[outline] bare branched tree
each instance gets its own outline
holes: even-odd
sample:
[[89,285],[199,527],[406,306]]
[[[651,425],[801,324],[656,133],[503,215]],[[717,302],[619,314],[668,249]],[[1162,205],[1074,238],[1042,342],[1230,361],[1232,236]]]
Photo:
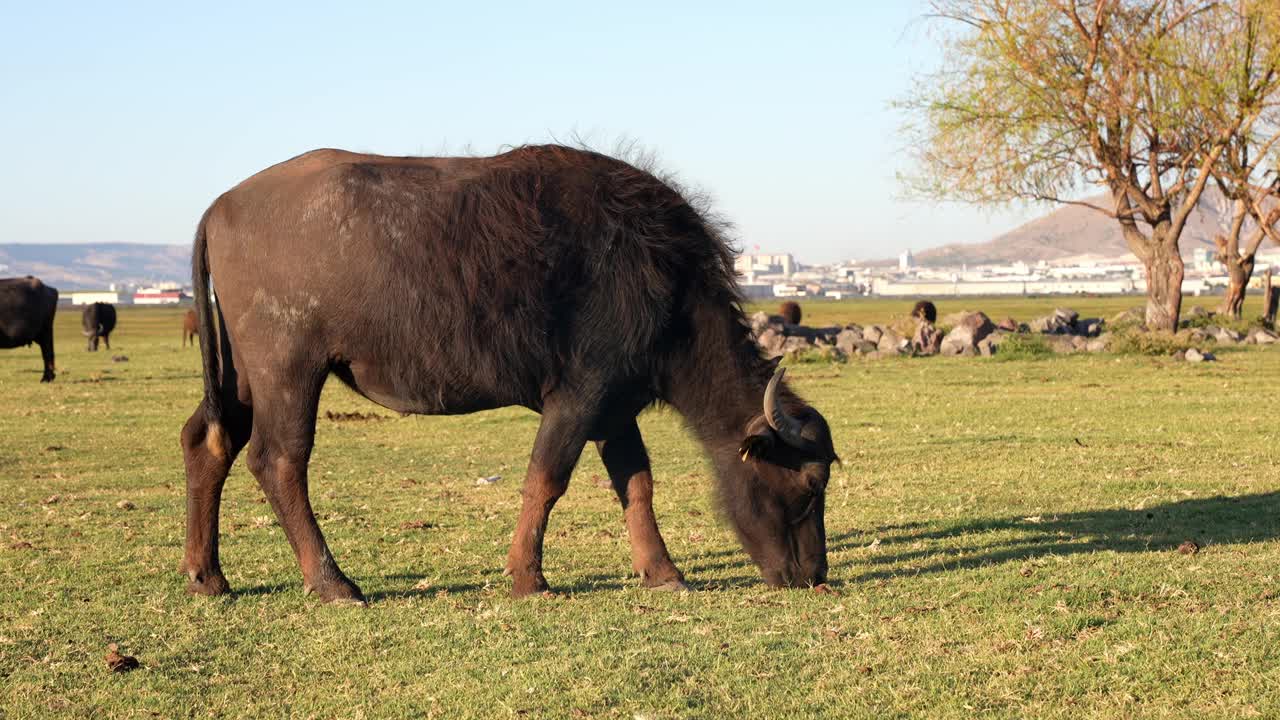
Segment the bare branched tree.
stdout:
[[[1184,272],[1178,241],[1215,168],[1238,136],[1250,135],[1280,86],[1275,74],[1251,75],[1246,88],[1230,64],[1239,34],[1254,12],[1270,13],[1275,0],[1248,0],[1233,3],[1208,0],[930,0],[945,54],[941,68],[920,78],[902,105],[912,119],[906,129],[919,169],[903,179],[914,193],[925,197],[989,204],[1028,201],[1085,205],[1118,221],[1129,248],[1145,266],[1147,282],[1147,326],[1155,329],[1176,329],[1181,307],[1181,288]],[[1111,201],[1102,206],[1079,199],[1090,185],[1107,189]]]
[[[1252,127],[1235,135],[1213,170],[1214,181],[1230,206],[1230,222],[1224,234],[1215,236],[1219,260],[1227,270],[1229,283],[1219,311],[1236,318],[1241,317],[1247,288],[1254,269],[1256,254],[1265,237],[1280,243],[1280,176],[1276,175],[1280,162],[1280,97],[1260,100],[1262,114]],[[1247,95],[1257,88],[1267,86],[1280,71],[1280,2],[1254,0],[1238,4],[1240,29],[1221,50],[1237,77],[1231,90],[1245,96],[1219,108],[1214,122],[1220,125],[1231,115],[1258,102]]]

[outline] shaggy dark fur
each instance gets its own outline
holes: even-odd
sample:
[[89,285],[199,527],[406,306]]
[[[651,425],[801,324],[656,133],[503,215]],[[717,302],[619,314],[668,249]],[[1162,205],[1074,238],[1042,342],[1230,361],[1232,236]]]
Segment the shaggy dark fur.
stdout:
[[802,318],[801,306],[796,301],[788,301],[781,304],[779,313],[786,323],[793,325],[800,325]]
[[[721,495],[746,548],[771,585],[822,583],[827,570],[821,500],[835,452],[823,417],[783,387],[780,402],[806,429],[800,449],[781,442],[764,420],[761,399],[774,367],[761,358],[740,308],[731,254],[718,224],[677,189],[646,171],[597,153],[557,146],[535,146],[488,158],[392,158],[321,149],[267,169],[220,197],[206,212],[195,237],[193,278],[205,368],[205,400],[184,429],[189,495],[186,568],[196,593],[226,590],[216,553],[218,495],[231,462],[253,433],[248,465],[268,494],[298,555],[306,584],[327,599],[359,599],[359,590],[338,570],[308,509],[305,480],[320,389],[330,372],[372,401],[401,412],[448,415],[519,404],[543,414],[524,487],[524,503],[506,565],[517,595],[545,590],[540,557],[547,516],[564,489],[585,442],[595,441],[624,507],[635,566],[646,586],[682,585],[683,577],[671,562],[651,513],[652,479],[634,416],[655,401],[666,401],[682,413],[716,465]],[[208,301],[209,275],[216,279],[221,330],[215,343],[214,309]]]
[[105,344],[106,348],[110,349],[109,336],[116,326],[117,315],[114,306],[107,303],[97,302],[86,306],[82,314],[82,326],[84,335],[88,338],[87,351],[97,351],[100,337]]
[[930,323],[935,323],[937,318],[937,312],[936,308],[932,302],[923,300],[916,303],[913,308],[911,313],[912,317],[925,320]]
[[44,367],[40,382],[51,382],[55,377],[53,325],[58,299],[58,290],[44,284],[37,278],[27,276],[22,278],[0,279],[0,349],[14,348],[37,343],[40,348]]

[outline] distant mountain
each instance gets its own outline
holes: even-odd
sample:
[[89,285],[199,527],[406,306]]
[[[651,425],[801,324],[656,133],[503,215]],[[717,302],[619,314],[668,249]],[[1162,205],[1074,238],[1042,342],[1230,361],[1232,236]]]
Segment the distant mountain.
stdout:
[[[915,264],[926,266],[941,266],[993,264],[1005,264],[1018,261],[1033,263],[1039,261],[1067,261],[1079,259],[1133,258],[1117,221],[1093,210],[1075,205],[1065,205],[1040,218],[1029,222],[990,241],[970,244],[951,244],[914,253]],[[1224,231],[1229,222],[1229,206],[1218,192],[1211,188],[1205,192],[1189,219],[1180,241],[1181,252],[1187,258],[1196,247],[1214,248],[1213,235]],[[1105,196],[1096,196],[1085,201],[1106,208],[1111,201]]]
[[190,283],[191,274],[191,247],[187,245],[163,245],[132,243],[48,244],[0,244],[0,277],[32,275],[60,290],[91,289],[104,289],[111,283],[129,283],[147,285],[162,282]]

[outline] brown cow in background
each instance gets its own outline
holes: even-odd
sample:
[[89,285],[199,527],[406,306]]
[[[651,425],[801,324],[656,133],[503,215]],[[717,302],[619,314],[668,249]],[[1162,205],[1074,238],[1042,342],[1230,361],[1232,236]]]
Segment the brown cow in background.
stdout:
[[183,347],[187,347],[188,341],[193,347],[197,344],[195,339],[198,333],[198,317],[194,309],[187,311],[183,320],[182,343]]

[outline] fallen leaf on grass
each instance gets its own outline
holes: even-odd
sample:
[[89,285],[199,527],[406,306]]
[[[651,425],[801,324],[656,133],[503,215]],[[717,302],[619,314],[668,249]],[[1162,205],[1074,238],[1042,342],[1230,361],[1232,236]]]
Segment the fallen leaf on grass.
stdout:
[[1200,546],[1193,541],[1187,540],[1177,547],[1177,552],[1184,555],[1193,555],[1199,552]]
[[840,595],[839,591],[833,588],[826,583],[821,583],[814,586],[812,591],[818,594],[831,595]]
[[139,661],[133,656],[123,655],[119,653],[119,649],[117,644],[113,643],[108,646],[108,652],[105,657],[105,661],[112,672],[121,673],[137,669],[140,665]]
[[16,550],[33,549],[34,546],[29,542],[24,541],[20,541],[14,543],[9,546],[10,549]]
[[432,529],[437,527],[436,523],[419,519],[402,522],[398,527],[403,530],[422,529]]
[[59,494],[54,494],[43,500],[41,504],[47,505],[56,504],[61,499]]

